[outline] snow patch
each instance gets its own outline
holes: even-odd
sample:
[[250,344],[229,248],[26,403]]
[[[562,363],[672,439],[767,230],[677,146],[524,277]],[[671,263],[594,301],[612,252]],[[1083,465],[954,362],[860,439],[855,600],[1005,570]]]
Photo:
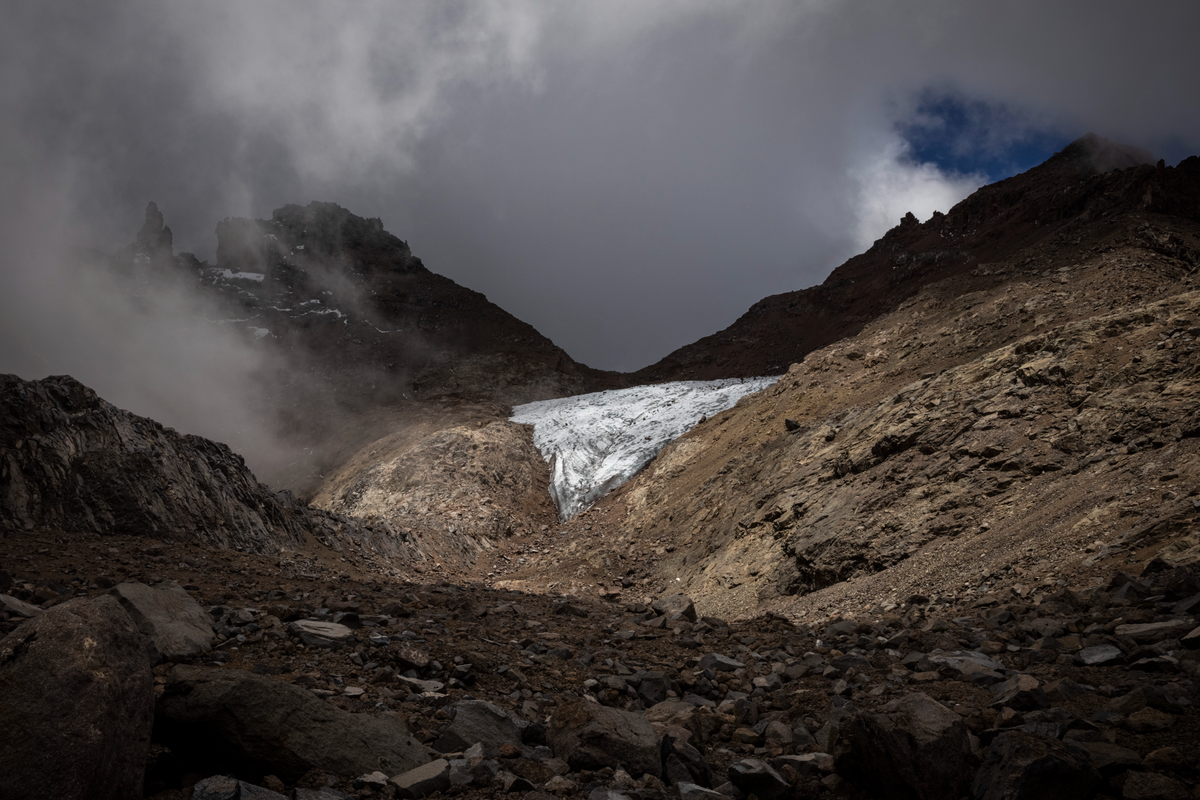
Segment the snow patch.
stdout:
[[258,282],[262,282],[265,278],[265,274],[257,273],[239,272],[235,273],[228,269],[223,269],[221,277],[227,280],[246,280]]
[[249,329],[254,335],[254,339],[257,340],[264,338],[266,336],[270,335],[270,331],[266,328],[250,327]]
[[626,482],[654,458],[670,442],[697,424],[702,418],[732,407],[741,397],[773,385],[779,377],[678,382],[613,390],[514,406],[511,422],[534,425],[533,441],[552,469],[551,495],[564,521],[587,509],[603,495]]

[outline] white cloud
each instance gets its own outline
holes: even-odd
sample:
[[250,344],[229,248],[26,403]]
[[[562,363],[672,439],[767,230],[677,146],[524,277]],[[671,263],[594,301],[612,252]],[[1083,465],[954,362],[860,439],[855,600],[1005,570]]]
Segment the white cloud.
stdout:
[[854,236],[859,249],[866,249],[889,229],[897,225],[906,213],[911,212],[921,221],[927,220],[935,210],[945,212],[984,183],[986,179],[981,175],[946,174],[933,163],[918,163],[911,158],[910,149],[904,141],[892,136],[877,147],[865,152],[863,160],[850,168],[849,176],[854,189]]

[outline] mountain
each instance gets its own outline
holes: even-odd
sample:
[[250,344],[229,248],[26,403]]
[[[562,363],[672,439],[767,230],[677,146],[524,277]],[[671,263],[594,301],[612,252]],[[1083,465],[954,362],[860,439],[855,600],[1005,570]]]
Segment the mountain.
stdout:
[[[1194,221],[1200,217],[1196,168],[1190,159],[1172,170],[1148,165],[1152,157],[1147,152],[1087,134],[1035,169],[981,188],[944,214],[937,212],[923,224],[910,214],[864,252],[835,269],[819,286],[763,298],[726,329],[685,346],[631,375],[633,383],[778,375],[813,351],[860,332],[867,323],[893,311],[930,283],[969,275],[983,264],[1013,261],[1019,252],[1034,260],[1049,260],[1095,230],[1098,219],[1141,210]],[[1176,244],[1163,242],[1168,250]]]
[[171,263],[225,303],[232,323],[277,348],[293,369],[304,369],[307,378],[340,388],[339,406],[351,408],[370,407],[411,398],[424,399],[450,395],[488,398],[508,404],[611,386],[615,376],[580,365],[536,330],[489,302],[487,298],[427,269],[403,241],[384,230],[381,220],[361,218],[333,203],[313,202],[306,206],[288,205],[274,211],[270,220],[227,218],[217,224],[216,265],[197,261],[190,253],[172,257],[170,232],[155,204],[151,203],[137,242],[123,255],[147,263]]
[[[293,434],[322,449],[304,499],[266,488],[230,448],[119,410],[70,377],[0,379],[0,796],[285,798],[496,797],[715,800],[731,797],[1189,797],[1197,794],[1200,682],[1200,159],[1148,167],[1144,152],[1086,136],[1032,171],[987,188],[923,225],[910,217],[816,288],[764,300],[734,325],[633,376],[591,372],[479,296],[430,273],[380,225],[328,204],[281,208],[271,219],[222,221],[216,267],[176,254],[157,208],[114,267],[140,279],[198,287],[277,365]],[[775,372],[777,382],[712,411],[584,513],[560,524],[549,496],[557,477],[536,447],[532,427],[508,420],[512,402],[649,380]],[[549,439],[561,458],[615,444],[623,478],[651,455],[655,423],[693,421],[701,406],[676,400],[679,387],[659,386],[534,406],[536,424],[605,420]],[[499,346],[478,331],[518,338]]]
[[[660,365],[661,370],[732,368],[762,372],[782,351],[801,354],[775,386],[698,425],[662,451],[644,472],[566,526],[566,546],[505,584],[530,589],[569,574],[577,591],[598,586],[606,593],[684,591],[710,614],[745,614],[769,609],[803,618],[913,594],[960,598],[985,595],[998,586],[1084,584],[1114,568],[1156,557],[1178,565],[1200,562],[1195,496],[1200,478],[1200,360],[1200,294],[1195,283],[1200,256],[1200,157],[1174,167],[1137,165],[1101,172],[1122,149],[1087,136],[1028,173],[986,188],[924,225],[907,218],[863,255],[838,268],[822,287],[788,296],[816,306],[806,318],[771,297],[727,331],[693,344]],[[852,333],[818,348],[837,326]]]

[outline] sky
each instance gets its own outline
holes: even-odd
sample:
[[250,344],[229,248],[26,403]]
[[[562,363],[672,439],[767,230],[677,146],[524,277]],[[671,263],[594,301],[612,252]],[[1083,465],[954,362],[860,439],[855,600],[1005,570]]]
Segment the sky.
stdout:
[[176,249],[214,259],[216,222],[227,216],[267,217],[282,204],[334,201],[362,216],[378,218],[433,270],[477,291],[535,327],[578,360],[600,369],[635,370],[726,326],[764,296],[812,286],[911,212],[924,220],[988,182],[1028,169],[1087,131],[1148,149],[1171,163],[1200,152],[1200,2],[904,0],[580,0],[413,0],[409,2],[61,2],[5,3],[0,48],[0,369],[32,377],[67,371],[146,413],[187,416],[209,371],[254,370],[254,357],[239,353],[224,367],[227,340],[210,341],[195,327],[161,336],[156,326],[182,318],[186,297],[135,324],[97,278],[62,269],[81,247],[115,248],[132,240],[148,200],[156,200],[174,234]]

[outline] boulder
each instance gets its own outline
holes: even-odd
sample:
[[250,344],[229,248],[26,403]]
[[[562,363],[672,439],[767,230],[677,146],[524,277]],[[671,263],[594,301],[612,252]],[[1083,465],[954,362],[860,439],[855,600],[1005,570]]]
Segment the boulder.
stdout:
[[522,740],[522,733],[527,723],[511,712],[489,702],[478,700],[463,700],[454,705],[454,718],[443,734],[432,746],[437,750],[445,753],[462,751],[480,742],[487,752],[495,752],[505,743],[520,747]]
[[157,709],[156,737],[180,753],[201,752],[230,766],[233,770],[274,774],[291,783],[313,768],[341,775],[356,775],[379,770],[395,773],[416,767],[428,760],[426,749],[411,736],[403,720],[393,715],[353,714],[320,700],[308,691],[280,681],[239,670],[178,665],[171,671]]
[[860,787],[893,797],[921,800],[956,800],[967,792],[970,784],[972,752],[967,728],[959,716],[928,696],[916,693],[884,705],[879,714],[858,714],[843,723],[843,731],[837,750],[837,771]]
[[390,779],[390,783],[396,786],[400,795],[406,798],[420,798],[435,792],[444,792],[450,788],[450,763],[444,759],[437,759],[395,776]]
[[1071,750],[1061,742],[1018,731],[1012,731],[999,734],[989,748],[971,786],[974,800],[1033,800],[1037,798],[1054,798],[1058,800],[1086,800],[1094,795],[1103,783],[1103,778],[1081,752]]
[[678,614],[692,623],[697,621],[697,616],[692,599],[682,594],[676,594],[661,598],[653,603],[651,607],[656,614],[669,617]]
[[164,662],[173,662],[210,651],[213,643],[212,619],[194,599],[174,581],[165,581],[153,587],[138,583],[122,583],[110,590],[133,620],[145,639],[147,652],[152,665]]
[[308,620],[298,620],[289,624],[288,629],[306,645],[312,647],[332,648],[337,646],[354,644],[355,640],[353,630],[346,626],[336,623],[310,619]]
[[765,762],[755,759],[744,759],[732,763],[728,770],[728,778],[735,787],[746,795],[754,795],[764,800],[777,800],[791,795],[792,791],[791,786],[783,776]]
[[9,595],[0,595],[0,612],[5,612],[14,617],[31,618],[41,615],[44,611],[39,607],[18,599]]
[[1018,711],[1027,711],[1048,708],[1050,705],[1049,700],[1039,683],[1033,676],[1025,674],[1018,674],[1009,679],[1000,686],[992,703],[993,707],[1008,707]]
[[591,701],[572,698],[560,703],[549,721],[547,739],[556,756],[565,760],[574,770],[599,769],[604,767],[623,768],[634,777],[647,773],[658,777],[661,772],[660,739],[643,715],[603,706]]
[[152,672],[138,629],[114,598],[103,596],[90,600],[81,598],[63,603],[23,623],[0,642],[0,751],[4,765],[0,772],[0,798],[81,798],[104,800],[142,797],[142,783],[153,720],[154,700]]

